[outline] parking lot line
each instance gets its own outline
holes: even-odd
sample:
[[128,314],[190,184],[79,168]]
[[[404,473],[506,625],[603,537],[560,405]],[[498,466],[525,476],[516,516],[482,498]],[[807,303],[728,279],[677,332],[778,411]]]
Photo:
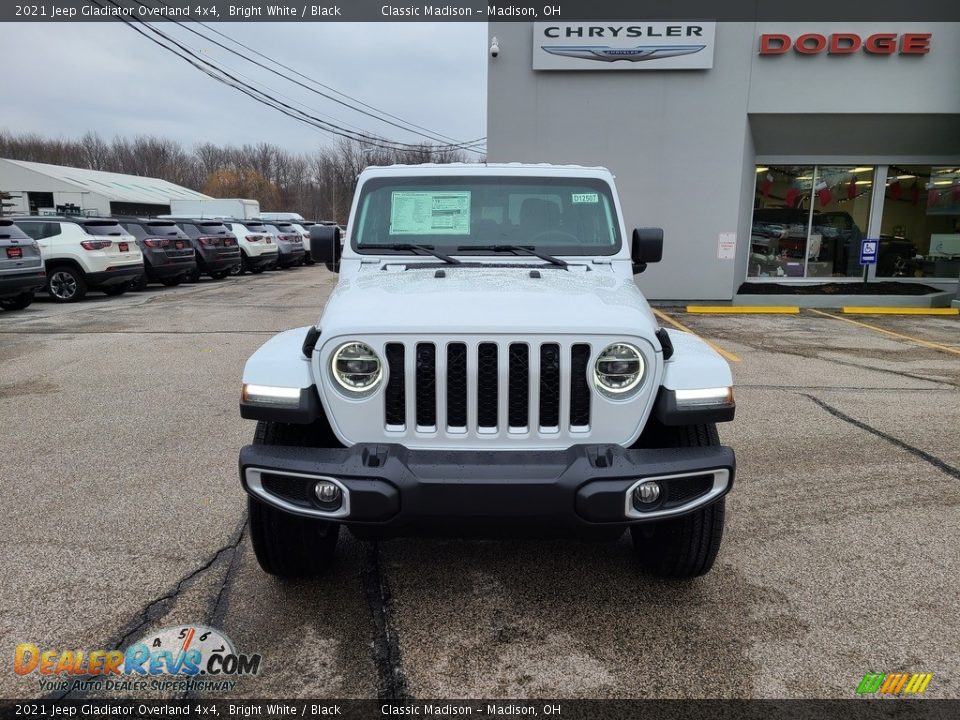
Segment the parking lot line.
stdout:
[[716,306],[688,305],[686,309],[688,314],[799,314],[800,310],[799,306]]
[[672,325],[676,328],[694,335],[702,340],[710,347],[730,362],[740,362],[741,360],[737,355],[725,350],[692,330],[665,313],[655,308],[651,308],[655,315],[662,320]]
[[953,316],[960,315],[960,309],[956,308],[925,308],[903,307],[875,307],[845,306],[841,309],[844,314],[866,314],[889,315],[932,315]]
[[874,325],[810,308],[809,311],[816,314],[857,325],[881,333],[912,342],[919,345],[944,352],[960,355],[960,350],[941,344],[932,342],[900,333],[895,332]]

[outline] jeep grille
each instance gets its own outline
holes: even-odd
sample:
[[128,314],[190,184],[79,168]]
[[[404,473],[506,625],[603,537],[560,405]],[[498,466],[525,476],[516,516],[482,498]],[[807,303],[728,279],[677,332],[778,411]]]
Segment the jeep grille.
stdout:
[[[591,347],[587,344],[561,345],[557,343],[508,343],[482,342],[472,347],[462,342],[452,342],[439,347],[433,342],[390,342],[384,347],[389,376],[384,395],[384,423],[387,430],[403,430],[412,423],[418,432],[434,432],[442,422],[447,433],[475,432],[482,435],[522,434],[536,428],[540,433],[585,432],[590,428],[591,394],[587,377]],[[408,353],[414,353],[413,376],[405,371]],[[408,394],[416,399],[411,408],[413,417],[408,417]],[[560,418],[563,407],[568,408],[567,417]]]

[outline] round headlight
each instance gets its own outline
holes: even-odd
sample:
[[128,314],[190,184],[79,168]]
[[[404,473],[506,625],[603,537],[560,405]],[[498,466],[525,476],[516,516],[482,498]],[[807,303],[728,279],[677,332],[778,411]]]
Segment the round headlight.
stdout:
[[643,356],[637,348],[629,344],[623,343],[618,343],[609,346],[603,350],[597,358],[594,370],[594,379],[598,388],[605,392],[619,395],[630,391],[637,387],[643,379],[645,365]]
[[331,360],[332,375],[342,388],[354,393],[360,393],[367,392],[375,388],[382,378],[382,363],[374,350],[365,344],[358,342],[350,342],[339,347],[334,353]]

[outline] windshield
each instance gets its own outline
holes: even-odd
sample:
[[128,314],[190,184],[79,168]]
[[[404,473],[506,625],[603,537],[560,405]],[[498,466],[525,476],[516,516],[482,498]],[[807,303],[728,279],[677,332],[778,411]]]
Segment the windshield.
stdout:
[[509,244],[527,246],[556,255],[609,255],[617,253],[621,243],[616,213],[609,185],[605,181],[584,178],[479,177],[425,177],[421,178],[376,178],[364,184],[358,205],[357,226],[352,242],[357,251],[364,252],[364,246],[382,246],[368,251],[382,253],[384,245],[405,244],[427,245],[448,253],[470,253],[469,246],[476,246],[479,254],[492,245]]

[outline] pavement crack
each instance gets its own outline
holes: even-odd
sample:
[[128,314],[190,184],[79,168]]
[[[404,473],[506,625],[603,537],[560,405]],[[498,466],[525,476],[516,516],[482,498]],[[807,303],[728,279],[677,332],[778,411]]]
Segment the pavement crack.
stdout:
[[803,395],[832,415],[852,425],[868,432],[912,454],[930,464],[942,472],[960,481],[960,469],[953,466],[923,450],[907,443],[848,415],[810,394],[803,393]]
[[[140,635],[148,625],[164,614],[179,596],[186,584],[208,570],[229,553],[235,556],[238,547],[243,538],[248,518],[244,517],[238,525],[228,542],[210,555],[199,567],[180,578],[165,594],[146,603],[128,624],[120,637],[106,642],[106,648],[125,649],[133,639]],[[73,697],[82,697],[85,693],[68,690],[63,692],[47,694],[42,700],[61,700]],[[77,676],[77,680],[88,679],[91,676]],[[233,563],[231,558],[231,569]]]
[[224,556],[229,553],[233,554],[242,540],[247,521],[245,516],[238,525],[229,542],[215,551],[196,569],[179,579],[170,591],[162,596],[151,601],[142,608],[119,640],[111,644],[111,647],[123,648],[149,624],[155,620],[168,610],[172,602],[176,600],[186,584],[212,567]]
[[387,581],[381,570],[380,564],[379,543],[370,542],[361,573],[362,585],[374,624],[374,659],[378,682],[378,698],[383,701],[402,701],[410,699],[406,680],[401,661],[398,636],[392,621],[392,597]]
[[234,584],[239,566],[239,545],[246,533],[249,522],[245,520],[241,527],[238,541],[234,544],[226,574],[213,603],[207,619],[207,625],[216,628],[221,628],[229,606],[228,593]]

